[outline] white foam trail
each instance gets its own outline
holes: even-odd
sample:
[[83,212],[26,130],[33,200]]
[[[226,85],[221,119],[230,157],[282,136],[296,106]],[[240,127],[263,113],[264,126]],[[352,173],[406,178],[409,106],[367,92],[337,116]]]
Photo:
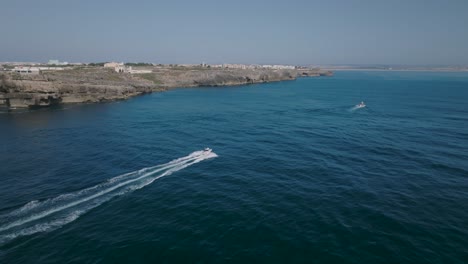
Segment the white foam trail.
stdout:
[[358,109],[360,108],[358,106],[354,106],[354,107],[348,109],[348,111],[353,112]]
[[164,164],[146,168],[133,172],[128,173],[112,178],[105,182],[91,187],[42,201],[32,201],[21,207],[3,216],[0,220],[0,244],[4,243],[19,236],[30,235],[35,233],[53,230],[73,221],[83,214],[109,200],[112,198],[143,187],[148,185],[160,178],[171,174],[206,159],[217,157],[216,153],[204,151],[196,151],[187,156],[172,161]]
[[39,204],[39,202],[38,200],[34,200],[29,202],[20,208],[10,213],[10,215],[18,215],[26,211],[30,210],[35,207]]

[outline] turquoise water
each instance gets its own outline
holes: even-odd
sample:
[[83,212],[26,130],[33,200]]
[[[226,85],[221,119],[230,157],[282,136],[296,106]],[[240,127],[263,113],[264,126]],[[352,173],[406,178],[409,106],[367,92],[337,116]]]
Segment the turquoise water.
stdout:
[[[224,88],[189,88],[137,97],[127,101],[0,114],[0,263],[190,263],[194,262],[269,263],[466,263],[468,253],[468,73],[400,72],[337,72],[334,77],[300,79],[296,81]],[[362,99],[368,104],[365,109],[351,110]],[[206,147],[213,148],[213,154],[196,152]]]

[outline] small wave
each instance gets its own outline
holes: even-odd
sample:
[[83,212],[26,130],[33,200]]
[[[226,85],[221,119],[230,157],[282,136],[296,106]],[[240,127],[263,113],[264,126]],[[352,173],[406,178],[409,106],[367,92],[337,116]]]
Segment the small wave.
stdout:
[[41,201],[34,200],[15,210],[3,216],[0,220],[0,244],[5,243],[15,238],[22,236],[31,235],[36,233],[54,230],[77,219],[81,215],[109,200],[117,196],[145,187],[160,178],[171,174],[201,161],[212,158],[217,157],[216,153],[203,151],[196,151],[187,156],[172,161],[168,163],[141,169],[137,171],[124,174],[110,179],[100,184],[71,193],[63,194],[56,197]]

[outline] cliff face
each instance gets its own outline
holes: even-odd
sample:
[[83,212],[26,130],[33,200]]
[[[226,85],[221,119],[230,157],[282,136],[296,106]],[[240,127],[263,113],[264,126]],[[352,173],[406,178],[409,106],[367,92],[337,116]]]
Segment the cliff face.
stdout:
[[93,69],[91,70],[75,70],[56,72],[43,73],[39,75],[32,75],[22,76],[15,74],[5,74],[0,73],[0,103],[11,108],[37,107],[63,103],[73,103],[96,102],[125,99],[140,94],[160,90],[153,82],[146,80],[134,79],[127,75],[123,75],[104,69]]
[[246,70],[236,69],[212,70],[207,69],[205,70],[187,70],[189,71],[181,70],[164,70],[154,73],[163,85],[168,88],[179,87],[206,86],[225,86],[249,84],[267,82],[289,80],[294,80],[297,76],[296,71],[286,70]]
[[326,73],[315,70],[237,70],[197,68],[193,69],[177,68],[152,68],[152,73],[138,74],[117,73],[112,70],[99,67],[92,68],[80,68],[63,71],[57,71],[43,72],[38,75],[20,75],[13,73],[0,73],[0,105],[12,108],[38,107],[64,103],[73,103],[96,102],[125,99],[139,94],[179,87],[210,86],[220,86],[237,85],[286,80],[293,80],[301,76],[318,76]]

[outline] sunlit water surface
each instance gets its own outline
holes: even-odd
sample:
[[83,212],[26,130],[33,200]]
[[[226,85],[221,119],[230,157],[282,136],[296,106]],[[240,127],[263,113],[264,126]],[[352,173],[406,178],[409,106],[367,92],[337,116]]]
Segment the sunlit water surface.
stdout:
[[[89,105],[74,105],[42,110],[0,113],[0,263],[191,263],[195,262],[274,263],[467,263],[468,252],[468,73],[400,72],[337,72],[334,77],[300,79],[296,81],[223,88],[200,88],[180,89],[133,98],[127,101]],[[368,105],[364,108],[352,109],[362,99]],[[206,147],[213,148],[213,153],[200,152]]]

